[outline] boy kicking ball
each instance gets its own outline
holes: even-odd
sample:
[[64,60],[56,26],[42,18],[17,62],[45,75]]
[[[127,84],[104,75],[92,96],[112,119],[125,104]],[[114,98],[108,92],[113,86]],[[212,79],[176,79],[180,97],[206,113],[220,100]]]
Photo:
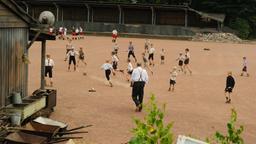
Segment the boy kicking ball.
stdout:
[[171,74],[170,81],[170,85],[168,91],[174,91],[175,86],[176,82],[177,75],[178,75],[177,71],[177,67],[175,66],[174,68],[173,66],[173,70],[169,73]]
[[226,81],[225,95],[226,97],[226,103],[230,103],[231,101],[231,94],[233,89],[235,85],[235,81],[233,77],[232,76],[232,72],[228,72],[228,75]]

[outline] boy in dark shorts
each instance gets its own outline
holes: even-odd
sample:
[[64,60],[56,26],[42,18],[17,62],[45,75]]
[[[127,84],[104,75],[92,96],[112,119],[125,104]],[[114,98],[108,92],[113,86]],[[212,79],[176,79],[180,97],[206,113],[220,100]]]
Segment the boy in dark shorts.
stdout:
[[114,71],[118,71],[123,73],[124,71],[125,70],[121,70],[117,68],[119,60],[118,56],[117,58],[116,52],[113,52],[111,53],[112,57],[112,66]]
[[153,73],[153,72],[151,68],[150,68],[148,64],[148,60],[146,56],[146,53],[142,53],[142,57],[144,66],[144,68],[148,68],[148,69],[151,73],[152,75]]
[[73,49],[67,53],[67,58],[65,59],[66,61],[68,57],[69,60],[68,71],[70,71],[70,68],[72,62],[74,66],[74,71],[76,71],[76,55],[80,55],[77,53],[78,52]]
[[249,73],[247,71],[247,61],[246,57],[243,57],[243,66],[241,76],[245,75],[243,74],[245,73],[247,77],[249,77]]
[[[232,72],[228,72],[228,75],[226,79],[225,95],[226,97],[226,103],[230,103],[231,101],[231,94],[233,89],[235,85],[235,81],[233,77],[232,76]],[[228,96],[227,94],[228,92]]]
[[130,77],[133,71],[133,67],[130,59],[127,60],[128,64],[127,69],[127,73],[126,77],[128,82],[130,81]]
[[[77,68],[79,65],[80,60],[86,67],[87,63],[85,61],[85,54],[82,47],[81,46],[78,52],[78,55]],[[87,73],[85,72],[83,72],[83,75],[87,75]]]
[[174,91],[175,86],[176,82],[177,75],[178,75],[176,70],[177,70],[176,66],[174,67],[173,68],[173,69],[170,73],[170,85],[168,91]]
[[150,41],[147,39],[146,38],[144,47],[145,49],[145,53],[148,53],[148,50],[150,45]]
[[105,60],[107,61],[100,67],[105,71],[105,76],[111,88],[112,86],[113,88],[113,85],[110,79],[110,77],[112,71],[114,76],[113,68],[111,64],[110,65],[109,60]]
[[160,56],[161,64],[164,64],[165,56],[165,50],[163,48],[160,52]]
[[131,57],[132,55],[135,60],[136,63],[137,60],[134,53],[134,47],[131,40],[130,42],[129,42],[128,51],[128,59],[130,59],[130,55]]
[[178,61],[179,68],[181,68],[178,70],[183,72],[183,67],[184,57],[182,53],[180,53],[178,58],[175,60]]
[[192,72],[189,67],[190,57],[189,50],[187,47],[185,50],[184,66],[184,68],[183,68],[185,75],[187,70],[188,70],[191,75],[192,73]]
[[155,47],[154,49],[153,44],[151,44],[151,46],[149,50],[149,57],[148,58],[150,67],[152,64],[154,67],[154,59]]
[[[49,76],[50,82],[50,86],[53,86],[53,78],[52,80],[53,71],[54,61],[51,59],[49,54],[46,55],[45,64],[45,77]],[[47,83],[45,80],[45,85],[47,85]]]

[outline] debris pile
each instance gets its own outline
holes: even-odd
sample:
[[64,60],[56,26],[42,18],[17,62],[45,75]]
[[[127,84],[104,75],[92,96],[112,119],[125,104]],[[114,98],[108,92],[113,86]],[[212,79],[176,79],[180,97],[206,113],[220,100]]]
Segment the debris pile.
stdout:
[[84,137],[82,137],[72,136],[75,134],[88,133],[88,131],[77,131],[84,128],[90,127],[91,125],[77,127],[77,128],[68,129],[68,125],[64,123],[50,119],[42,117],[39,117],[34,120],[28,123],[23,127],[5,127],[5,131],[9,131],[9,135],[8,135],[4,138],[4,142],[8,144],[9,143],[17,143],[36,144],[34,143],[41,144],[59,143],[61,142],[68,141],[71,139],[80,139]]
[[230,42],[235,43],[240,43],[243,41],[235,35],[231,33],[206,33],[208,34],[197,33],[194,37],[193,35],[192,41],[197,41],[212,42],[219,42],[226,43]]

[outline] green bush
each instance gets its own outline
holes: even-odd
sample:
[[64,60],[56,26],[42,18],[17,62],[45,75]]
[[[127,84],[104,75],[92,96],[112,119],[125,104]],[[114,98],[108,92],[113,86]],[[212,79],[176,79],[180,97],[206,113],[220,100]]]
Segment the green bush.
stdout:
[[215,139],[218,144],[244,144],[243,138],[241,137],[242,131],[243,133],[244,128],[245,127],[241,126],[238,128],[236,128],[235,124],[237,120],[237,114],[235,110],[233,109],[232,108],[231,118],[229,122],[227,124],[227,128],[228,128],[227,132],[228,134],[226,136],[217,131],[215,134]]
[[173,135],[170,131],[172,127],[173,123],[170,123],[165,126],[163,121],[164,117],[165,106],[164,104],[163,109],[159,109],[157,106],[154,95],[152,95],[149,103],[146,107],[147,114],[144,118],[144,121],[135,118],[134,121],[137,127],[132,130],[134,137],[130,140],[129,144],[172,144],[173,142]]
[[238,36],[243,39],[247,39],[248,38],[251,31],[251,28],[247,20],[241,18],[237,18],[235,19],[230,21],[230,22],[229,26],[234,29],[238,31]]

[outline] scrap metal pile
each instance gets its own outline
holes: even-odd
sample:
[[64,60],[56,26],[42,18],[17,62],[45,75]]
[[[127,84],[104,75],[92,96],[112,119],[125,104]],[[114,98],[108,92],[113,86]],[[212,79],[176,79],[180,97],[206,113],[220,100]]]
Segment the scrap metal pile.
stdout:
[[68,129],[68,125],[64,123],[50,119],[42,117],[39,117],[28,123],[23,127],[17,127],[3,126],[0,128],[5,130],[4,131],[9,133],[3,140],[3,144],[14,144],[12,143],[19,144],[47,144],[58,143],[67,141],[71,139],[82,139],[83,137],[78,136],[74,136],[74,134],[88,133],[88,131],[77,131],[91,126],[91,125],[77,127],[77,128]]
[[194,37],[193,35],[192,41],[197,41],[212,42],[220,42],[225,43],[229,42],[236,43],[240,43],[243,41],[240,38],[235,35],[231,33],[209,33],[205,34],[201,33],[197,33]]

